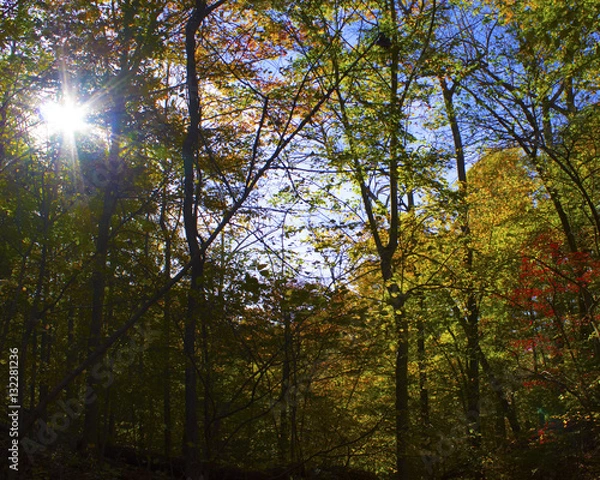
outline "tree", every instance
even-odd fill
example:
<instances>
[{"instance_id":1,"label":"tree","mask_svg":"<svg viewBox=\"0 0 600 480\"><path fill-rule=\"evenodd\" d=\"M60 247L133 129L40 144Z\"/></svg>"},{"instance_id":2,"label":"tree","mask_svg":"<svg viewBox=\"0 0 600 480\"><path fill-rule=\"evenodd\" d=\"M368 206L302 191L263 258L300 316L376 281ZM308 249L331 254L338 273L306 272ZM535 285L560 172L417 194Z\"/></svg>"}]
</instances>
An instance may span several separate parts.
<instances>
[{"instance_id":1,"label":"tree","mask_svg":"<svg viewBox=\"0 0 600 480\"><path fill-rule=\"evenodd\" d=\"M597 176L596 0L541 4L530 2L277 1L72 2L5 2L0 9L0 281L0 345L19 349L20 442L25 476L63 477L137 475L126 463L177 476L224 478L308 477L343 478L528 478L552 475L595 479L599 394L595 374L599 356ZM51 102L70 107L80 130L50 122ZM79 446L98 455L70 456Z\"/></svg>"},{"instance_id":2,"label":"tree","mask_svg":"<svg viewBox=\"0 0 600 480\"><path fill-rule=\"evenodd\" d=\"M220 1L210 5L198 0L186 26L186 77L190 122L183 148L184 172L184 223L192 263L191 286L187 315L185 351L189 363L186 368L186 475L198 475L197 449L198 445L196 410L195 352L196 312L202 312L202 290L204 258L209 248L232 218L248 200L260 180L277 161L282 152L313 117L333 92L339 82L348 72L340 72L340 77L319 96L313 99L309 87L319 79L311 65L298 79L290 77L291 85L297 85L293 96L281 97L282 82L278 79L262 77L254 64L256 59L277 58L286 52L270 39L263 46L251 42L245 56L228 61L218 50L213 50L213 38L205 38L204 48L208 59L213 57L223 62L224 75L231 78L232 84L231 94L244 102L250 125L241 123L241 133L230 139L228 127L204 127L213 123L203 117L217 111L211 104L201 105L197 61L196 35L202 24L213 12L226 3ZM206 323L201 323L203 362L205 460L211 460L210 415L206 398L211 395L212 379ZM213 191L217 198L217 219L213 220L203 240L198 231L198 215L201 202L207 207L207 200ZM302 22L297 26L288 19L281 20L275 15L263 28L268 31L274 26L283 27L288 37L286 43L293 47L302 33ZM229 26L225 14L223 24L227 30L232 29L243 41L256 27L253 19ZM202 68L207 84L222 88L224 95L228 90L221 85L222 79L213 80L210 70ZM268 150L261 145L268 141L274 142ZM312 102L312 106L303 107L300 100ZM225 110L225 117L231 116L232 112ZM206 322L205 316L200 313L201 322ZM199 148L202 152L202 162L198 153ZM232 166L231 160L241 163ZM279 75L285 75L285 70L280 70ZM198 167L203 163L205 172ZM355 66L350 64L349 71ZM258 79L251 78L258 74Z\"/></svg>"},{"instance_id":3,"label":"tree","mask_svg":"<svg viewBox=\"0 0 600 480\"><path fill-rule=\"evenodd\" d=\"M408 273L414 267L409 260L412 248L409 232L414 214L414 191L420 186L409 181L419 166L411 166L412 156L406 147L410 135L403 127L406 111L410 105L436 20L437 2L408 6L392 3L381 6L381 15L373 19L379 32L374 40L376 47L361 68L363 85L354 77L339 83L333 117L328 119L328 130L322 129L324 153L340 171L348 172L359 192L365 217L365 228L374 244L383 283L394 324L396 357L395 364L395 415L396 469L398 478L409 478L407 435L409 431L408 362L408 320L405 314L405 305L410 295ZM341 44L330 58L332 74L338 78L344 61L344 49L356 48L350 42L346 45L335 38L330 38L331 44ZM370 19L358 16L356 20L366 40L373 32L364 30ZM415 41L419 35L425 39L422 44Z\"/></svg>"}]
</instances>

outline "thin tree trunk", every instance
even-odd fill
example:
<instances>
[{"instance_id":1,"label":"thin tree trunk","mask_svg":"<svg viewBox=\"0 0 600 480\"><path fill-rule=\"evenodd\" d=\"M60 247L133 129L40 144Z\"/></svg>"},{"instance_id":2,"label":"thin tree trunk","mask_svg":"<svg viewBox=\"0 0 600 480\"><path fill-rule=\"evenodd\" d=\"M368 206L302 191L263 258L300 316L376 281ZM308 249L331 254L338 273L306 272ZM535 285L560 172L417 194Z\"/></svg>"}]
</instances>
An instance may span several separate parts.
<instances>
[{"instance_id":1,"label":"thin tree trunk","mask_svg":"<svg viewBox=\"0 0 600 480\"><path fill-rule=\"evenodd\" d=\"M574 253L578 251L577 241L567 214L563 206L559 193L548 178L548 174L544 165L543 165L538 157L536 152L530 152L528 156L541 180L551 200L557 214L570 251Z\"/></svg>"},{"instance_id":2,"label":"thin tree trunk","mask_svg":"<svg viewBox=\"0 0 600 480\"><path fill-rule=\"evenodd\" d=\"M394 315L396 326L397 338L396 336L397 347L395 371L395 387L396 429L396 463L398 479L403 480L409 478L409 474L407 453L409 430L410 429L408 381L408 322L402 310L405 300L393 301L393 307L398 313Z\"/></svg>"},{"instance_id":3,"label":"thin tree trunk","mask_svg":"<svg viewBox=\"0 0 600 480\"><path fill-rule=\"evenodd\" d=\"M23 334L21 344L19 361L20 365L19 372L19 384L25 386L27 381L25 376L28 362L31 361L32 368L29 401L31 410L35 404L35 394L37 378L37 366L36 362L37 340L37 336L35 330L43 315L42 309L43 297L46 288L45 284L47 279L49 251L48 240L48 236L50 228L50 203L53 197L50 192L45 180L45 175L42 175L42 180L41 191L42 197L41 201L42 227L41 237L42 245L37 280L30 313L27 320ZM19 404L23 406L24 402L23 394L24 388L19 389ZM30 359L28 355L28 349L31 338L34 352Z\"/></svg>"},{"instance_id":4,"label":"thin tree trunk","mask_svg":"<svg viewBox=\"0 0 600 480\"><path fill-rule=\"evenodd\" d=\"M196 157L199 137L198 132L200 127L199 90L196 61L196 33L207 14L205 1L197 0L192 14L185 25L186 77L188 100L188 109L190 120L182 151L184 171L184 205L183 209L185 233L191 259L191 279L185 323L184 350L186 364L185 371L185 415L183 452L185 460L185 473L187 478L196 479L200 476L199 437L196 363L196 334L199 297L202 293L202 286L204 262L202 258L197 227L197 217L195 191L196 180L195 173Z\"/></svg>"},{"instance_id":5,"label":"thin tree trunk","mask_svg":"<svg viewBox=\"0 0 600 480\"><path fill-rule=\"evenodd\" d=\"M41 333L41 347L40 358L41 364L46 371L49 369L51 356L52 344L52 331L44 327ZM46 378L42 378L40 382L39 390L39 394L40 402L44 400L48 394L49 388ZM45 323L45 315L44 313L41 319L40 319L42 323Z\"/></svg>"},{"instance_id":6,"label":"thin tree trunk","mask_svg":"<svg viewBox=\"0 0 600 480\"><path fill-rule=\"evenodd\" d=\"M387 290L390 298L389 302L393 309L393 316L395 324L396 340L395 379L395 423L396 457L397 479L404 480L409 478L408 452L408 441L410 425L409 409L408 374L409 345L408 328L408 320L403 310L407 297L400 289L398 285L393 279L392 259L396 249L387 249L381 253L381 268L384 284L388 285Z\"/></svg>"},{"instance_id":7,"label":"thin tree trunk","mask_svg":"<svg viewBox=\"0 0 600 480\"><path fill-rule=\"evenodd\" d=\"M27 384L25 374L28 363L31 362L33 372L35 371L35 354L29 356L28 348L31 341L33 348L37 347L36 341L35 328L40 319L40 308L42 300L42 292L47 270L47 248L46 241L44 241L41 254L39 271L31 309L22 338L21 342L19 362L20 366L19 371L19 384L24 386ZM35 403L35 387L36 377L32 372L31 383L31 389L29 402L32 407ZM24 405L24 388L19 389L19 404Z\"/></svg>"},{"instance_id":8,"label":"thin tree trunk","mask_svg":"<svg viewBox=\"0 0 600 480\"><path fill-rule=\"evenodd\" d=\"M466 360L467 382L466 395L467 393L467 419L471 441L472 445L476 448L481 447L480 408L480 387L479 364L479 310L475 296L474 291L468 291L467 304L466 321L464 325L467 327L465 332L467 337L467 356ZM467 266L471 268L473 264L469 263Z\"/></svg>"},{"instance_id":9,"label":"thin tree trunk","mask_svg":"<svg viewBox=\"0 0 600 480\"><path fill-rule=\"evenodd\" d=\"M171 380L170 357L170 333L171 311L171 297L168 291L164 297L163 318L163 340L165 348L164 355L163 380L163 405L164 427L164 452L167 459L171 458L172 444L171 394L170 382ZM161 208L160 223L161 230L163 234L165 245L164 271L165 283L171 278L171 235L167 226L166 216L167 214L167 189L164 188Z\"/></svg>"},{"instance_id":10,"label":"thin tree trunk","mask_svg":"<svg viewBox=\"0 0 600 480\"><path fill-rule=\"evenodd\" d=\"M96 244L91 282L92 292L92 307L88 345L88 356L102 344L102 329L104 325L104 314L105 292L108 281L107 267L109 244L111 233L111 222L117 206L117 171L120 165L120 141L125 123L125 101L121 92L117 92L114 96L114 102L112 115L111 138L107 164L107 182L104 192L101 215L98 224ZM81 447L84 451L89 449L98 451L99 443L99 404L97 400L86 403L84 415L84 427ZM86 382L88 392L93 391L98 396L98 380L90 370Z\"/></svg>"},{"instance_id":11,"label":"thin tree trunk","mask_svg":"<svg viewBox=\"0 0 600 480\"><path fill-rule=\"evenodd\" d=\"M465 300L466 311L458 313L465 321L461 321L467 340L466 363L467 383L466 387L467 413L466 411L469 438L473 447L477 449L481 446L480 411L479 345L479 308L476 293L471 281L467 281L467 296ZM469 224L468 205L465 200L468 186L467 181L465 155L461 132L455 112L453 100L456 84L450 88L444 78L439 78L447 116L453 137L461 203L460 207L463 219L461 225L461 236L465 239L464 266L469 277L473 269L473 251L469 240L470 228Z\"/></svg>"},{"instance_id":12,"label":"thin tree trunk","mask_svg":"<svg viewBox=\"0 0 600 480\"><path fill-rule=\"evenodd\" d=\"M427 381L426 353L425 342L425 333L424 322L422 318L418 318L417 323L417 354L418 358L419 380L420 402L420 419L423 426L429 424L429 401ZM421 312L425 311L421 301Z\"/></svg>"},{"instance_id":13,"label":"thin tree trunk","mask_svg":"<svg viewBox=\"0 0 600 480\"><path fill-rule=\"evenodd\" d=\"M282 369L281 395L280 398L281 403L279 440L280 458L282 465L292 462L290 455L290 436L289 413L290 390L291 384L291 359L292 351L291 320L289 313L285 309L282 313L284 324L284 344L283 351L284 355Z\"/></svg>"},{"instance_id":14,"label":"thin tree trunk","mask_svg":"<svg viewBox=\"0 0 600 480\"><path fill-rule=\"evenodd\" d=\"M427 425L430 423L429 418L429 400L427 380L427 364L425 338L426 338L424 321L422 316L425 311L423 296L419 296L419 309L420 313L417 319L417 358L419 374L419 392L420 414L420 420L422 425ZM407 197L409 211L413 211L415 205L414 198L414 194L411 190Z\"/></svg>"},{"instance_id":15,"label":"thin tree trunk","mask_svg":"<svg viewBox=\"0 0 600 480\"><path fill-rule=\"evenodd\" d=\"M403 309L406 299L398 284L394 279L393 264L393 259L398 247L398 240L400 224L399 191L399 158L400 148L399 135L401 130L400 117L402 102L399 97L399 83L398 79L400 58L398 33L395 29L392 36L390 75L390 116L392 120L390 126L390 150L389 154L390 198L389 237L387 245L382 248L380 243L379 254L381 262L381 270L384 282L387 286L395 324L396 338L395 383L395 415L396 464L398 480L407 480L409 475L407 450L410 422L408 400L409 400L408 385L408 322ZM395 2L390 2L390 19L395 27L398 23Z\"/></svg>"},{"instance_id":16,"label":"thin tree trunk","mask_svg":"<svg viewBox=\"0 0 600 480\"><path fill-rule=\"evenodd\" d=\"M88 356L101 345L101 336L104 320L104 310L105 290L107 282L107 264L110 235L110 223L116 207L116 193L113 185L109 183L104 193L103 207L98 226L94 264L91 283L92 289L92 310L88 343ZM84 427L81 448L85 450L98 450L99 432L98 428L99 418L99 404L97 400L86 403L84 417ZM109 158L118 161L119 149L118 130L113 130L113 136ZM90 370L87 377L86 385L89 391L98 395L98 381Z\"/></svg>"},{"instance_id":17,"label":"thin tree trunk","mask_svg":"<svg viewBox=\"0 0 600 480\"><path fill-rule=\"evenodd\" d=\"M201 369L203 393L202 399L204 454L204 461L210 463L213 459L215 443L217 436L218 424L215 420L216 406L215 401L214 377L213 373L210 343L210 333L208 312L213 310L207 306L206 298L202 297L199 315L201 321L200 328L201 335L202 357Z\"/></svg>"},{"instance_id":18,"label":"thin tree trunk","mask_svg":"<svg viewBox=\"0 0 600 480\"><path fill-rule=\"evenodd\" d=\"M68 316L67 325L67 345L66 357L67 365L74 365L78 363L77 359L74 329L75 306L72 300L69 304ZM66 398L72 398L74 389L72 384L69 384L65 390L66 394ZM45 402L47 395L43 400Z\"/></svg>"}]
</instances>

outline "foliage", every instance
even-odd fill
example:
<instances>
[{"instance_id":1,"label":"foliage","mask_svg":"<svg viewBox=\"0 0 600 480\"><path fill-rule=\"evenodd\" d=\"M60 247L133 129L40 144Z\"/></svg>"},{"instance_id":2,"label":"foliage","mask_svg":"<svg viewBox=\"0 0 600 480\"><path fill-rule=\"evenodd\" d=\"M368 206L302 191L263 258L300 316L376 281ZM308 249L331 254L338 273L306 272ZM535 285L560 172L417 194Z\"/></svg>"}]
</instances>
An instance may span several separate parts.
<instances>
[{"instance_id":1,"label":"foliage","mask_svg":"<svg viewBox=\"0 0 600 480\"><path fill-rule=\"evenodd\" d=\"M214 478L489 478L595 478L599 475L600 227L598 176L598 1L555 2L515 1L269 1L255 0L70 2L6 1L0 12L0 351L18 347L22 475L85 478L163 478L184 473ZM43 107L49 101L84 105L87 123L75 131L49 123Z\"/></svg>"}]
</instances>

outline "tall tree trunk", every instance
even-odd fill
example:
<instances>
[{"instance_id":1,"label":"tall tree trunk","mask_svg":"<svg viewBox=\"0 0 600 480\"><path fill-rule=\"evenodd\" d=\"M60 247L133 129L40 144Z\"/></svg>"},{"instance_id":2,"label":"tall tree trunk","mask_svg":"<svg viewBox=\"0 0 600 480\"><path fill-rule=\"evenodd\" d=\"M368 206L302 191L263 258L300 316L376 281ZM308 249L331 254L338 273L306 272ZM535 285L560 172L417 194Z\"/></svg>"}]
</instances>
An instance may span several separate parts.
<instances>
[{"instance_id":1,"label":"tall tree trunk","mask_svg":"<svg viewBox=\"0 0 600 480\"><path fill-rule=\"evenodd\" d=\"M467 339L466 362L467 383L466 388L466 411L469 438L473 447L479 449L481 442L480 415L480 388L479 365L479 308L476 292L471 280L467 280L466 290L467 294L465 301L465 311L459 313L462 319L461 324ZM442 90L446 112L453 138L459 186L460 199L461 203L459 207L462 219L460 227L462 236L465 242L463 262L466 271L466 275L470 277L473 270L473 251L469 240L470 228L469 224L468 205L466 201L467 185L466 165L462 137L454 108L453 97L456 85L449 87L445 79L440 77L440 83Z\"/></svg>"},{"instance_id":2,"label":"tall tree trunk","mask_svg":"<svg viewBox=\"0 0 600 480\"><path fill-rule=\"evenodd\" d=\"M93 271L91 276L92 298L92 309L88 342L88 356L100 346L102 338L102 331L104 320L105 291L107 283L107 264L109 244L111 230L110 226L117 202L117 195L115 186L110 179L104 191L102 210L98 225ZM85 450L97 450L99 446L99 432L98 428L99 418L99 403L97 398L89 396L95 400L86 403L84 417L84 427L81 448ZM124 114L124 105L119 101L116 107L108 162L109 166L118 165L120 152L119 138L123 121L120 117ZM86 384L88 392L98 395L98 380L90 370L87 377Z\"/></svg>"},{"instance_id":3,"label":"tall tree trunk","mask_svg":"<svg viewBox=\"0 0 600 480\"><path fill-rule=\"evenodd\" d=\"M472 432L472 444L476 447L480 446L480 413L479 409L480 385L479 366L481 365L497 398L498 405L504 416L508 420L514 434L518 436L521 430L514 405L507 400L505 389L497 379L482 350L479 341L479 309L473 285L469 285L466 303L466 316L455 308L455 312L467 337L467 412L469 428ZM454 141L458 177L460 184L460 188L465 194L467 189L467 179L462 138L455 112L453 102L453 98L455 87L450 88L444 78L439 78L445 103L446 110ZM465 266L469 272L473 270L473 252L468 243L467 239L465 259ZM468 215L465 211L465 218L461 228L464 237L469 235ZM567 237L571 228L566 228ZM476 439L473 434L477 435Z\"/></svg>"},{"instance_id":4,"label":"tall tree trunk","mask_svg":"<svg viewBox=\"0 0 600 480\"><path fill-rule=\"evenodd\" d=\"M214 460L213 456L216 449L215 443L218 435L219 423L216 419L216 408L214 382L213 365L211 350L209 318L209 312L213 311L209 306L205 297L200 297L201 303L199 312L202 354L201 371L203 392L202 399L203 426L204 460L209 464ZM206 477L210 473L205 473Z\"/></svg>"},{"instance_id":5,"label":"tall tree trunk","mask_svg":"<svg viewBox=\"0 0 600 480\"><path fill-rule=\"evenodd\" d=\"M75 304L72 300L69 303L67 318L67 349L65 355L67 365L76 365L78 361L76 350L75 337ZM66 396L68 398L72 398L74 389L72 384L69 384L65 390Z\"/></svg>"},{"instance_id":6,"label":"tall tree trunk","mask_svg":"<svg viewBox=\"0 0 600 480\"><path fill-rule=\"evenodd\" d=\"M44 327L41 333L41 342L40 363L44 371L48 371L50 366L53 336L52 335L52 330ZM46 379L42 377L39 387L39 396L40 402L46 398L49 390L49 387ZM40 320L45 324L45 313Z\"/></svg>"},{"instance_id":7,"label":"tall tree trunk","mask_svg":"<svg viewBox=\"0 0 600 480\"><path fill-rule=\"evenodd\" d=\"M19 352L19 385L23 386L19 391L19 404L24 405L24 386L27 384L25 375L27 366L31 361L32 369L36 367L35 354L30 356L28 349L31 342L33 348L37 348L37 337L35 333L35 326L40 322L43 288L46 277L47 267L47 254L48 252L46 240L43 240L39 270L31 310L26 323L21 342L21 346ZM31 375L29 402L32 409L35 404L35 394L36 380L35 375Z\"/></svg>"},{"instance_id":8,"label":"tall tree trunk","mask_svg":"<svg viewBox=\"0 0 600 480\"><path fill-rule=\"evenodd\" d=\"M281 389L280 400L282 408L280 414L279 449L280 460L283 465L294 462L290 456L290 432L289 415L291 379L291 358L293 354L292 349L291 320L289 312L284 309L282 314L284 325L284 338L283 353L284 355L282 368Z\"/></svg>"},{"instance_id":9,"label":"tall tree trunk","mask_svg":"<svg viewBox=\"0 0 600 480\"><path fill-rule=\"evenodd\" d=\"M99 219L91 279L92 297L92 308L88 344L88 356L102 344L102 330L105 320L104 315L105 293L109 278L107 270L109 245L111 234L111 222L117 206L118 175L121 165L121 138L125 125L126 112L122 86L113 93L113 109L111 113L111 138L106 166L107 172L106 184L104 190L101 215ZM97 398L99 391L99 381L91 370L86 378L87 397L95 400L85 403L83 436L81 444L82 450L92 450L99 451L99 403ZM122 68L117 85L127 77L126 59L122 58Z\"/></svg>"},{"instance_id":10,"label":"tall tree trunk","mask_svg":"<svg viewBox=\"0 0 600 480\"><path fill-rule=\"evenodd\" d=\"M539 158L537 152L529 152L528 156L533 166L544 186L551 200L558 217L570 251L573 252L577 252L578 248L577 241L569 218L565 210L559 193L550 180L546 167Z\"/></svg>"},{"instance_id":11,"label":"tall tree trunk","mask_svg":"<svg viewBox=\"0 0 600 480\"><path fill-rule=\"evenodd\" d=\"M394 315L396 326L396 340L397 346L395 372L396 443L396 463L398 479L403 480L409 478L407 451L410 422L408 400L409 402L408 383L408 322L402 310L404 303L404 299L392 302L393 307L397 313Z\"/></svg>"},{"instance_id":12,"label":"tall tree trunk","mask_svg":"<svg viewBox=\"0 0 600 480\"><path fill-rule=\"evenodd\" d=\"M436 1L432 2L430 11L431 19L428 32L419 59L402 81L402 93L400 89L400 45L399 22L396 1L391 1L386 6L387 19L394 29L386 41L385 51L389 53L389 87L388 107L383 113L389 120L386 130L389 140L389 151L386 158L389 193L389 200L387 212L387 226L381 225L375 212L375 193L370 189L367 169L361 163L361 154L351 133L352 128L346 107L346 100L339 89L335 90L339 100L341 122L348 133L348 140L353 162L352 166L354 179L359 187L369 229L377 250L382 278L388 297L387 301L392 309L396 336L395 381L395 412L396 474L398 480L409 480L408 442L410 426L408 378L409 340L408 320L403 309L409 296L402 290L401 279L396 277L395 261L402 262L403 260L394 258L398 252L400 229L400 158L406 156L401 140L403 128L401 121L404 105L408 97L411 86L417 77L420 66L431 39L436 11ZM412 15L411 8L402 7L405 16ZM336 69L337 78L339 82L339 71Z\"/></svg>"},{"instance_id":13,"label":"tall tree trunk","mask_svg":"<svg viewBox=\"0 0 600 480\"><path fill-rule=\"evenodd\" d=\"M394 30L391 41L390 90L390 141L389 164L390 207L388 241L385 247L378 241L381 270L383 279L387 286L394 317L396 338L395 381L395 410L396 464L398 480L404 480L409 478L408 458L407 451L410 422L409 412L408 373L408 321L404 313L403 308L407 298L394 278L393 260L398 247L398 240L400 224L399 189L399 157L401 148L399 137L401 130L400 119L403 100L399 96L399 69L400 57L398 31ZM396 6L395 2L390 2L390 20L394 26L398 25Z\"/></svg>"},{"instance_id":14,"label":"tall tree trunk","mask_svg":"<svg viewBox=\"0 0 600 480\"><path fill-rule=\"evenodd\" d=\"M167 459L171 458L172 444L171 392L170 383L171 379L170 358L171 298L170 293L168 292L164 296L163 319L164 362L163 371L163 409L164 431L164 453ZM171 278L171 251L172 247L171 234L167 225L167 188L163 188L163 196L161 208L160 225L165 245L164 272L165 285Z\"/></svg>"},{"instance_id":15,"label":"tall tree trunk","mask_svg":"<svg viewBox=\"0 0 600 480\"><path fill-rule=\"evenodd\" d=\"M42 306L47 288L48 266L48 260L51 255L51 251L49 246L50 220L50 211L51 203L55 197L56 191L46 184L46 175L43 173L41 188L41 204L40 208L42 220L40 236L42 244L35 290L31 308L22 337L19 361L20 365L19 372L19 385L23 385L19 391L19 404L24 405L23 393L26 382L26 372L28 363L31 362L32 369L30 387L29 403L32 410L36 402L35 396L37 377L37 368L35 351L37 351L37 341L36 328L45 315ZM29 357L28 350L30 340L35 353ZM45 345L42 345L42 355L41 362L44 362ZM47 333L45 330L42 334L44 344ZM46 394L47 390L41 389L42 394Z\"/></svg>"},{"instance_id":16,"label":"tall tree trunk","mask_svg":"<svg viewBox=\"0 0 600 480\"><path fill-rule=\"evenodd\" d=\"M429 401L427 379L427 366L425 339L425 328L423 319L420 316L417 321L417 351L419 375L420 408L420 419L423 426L429 424ZM421 312L424 312L424 308L421 301Z\"/></svg>"},{"instance_id":17,"label":"tall tree trunk","mask_svg":"<svg viewBox=\"0 0 600 480\"><path fill-rule=\"evenodd\" d=\"M204 264L197 228L197 198L195 198L196 182L202 182L195 175L200 123L199 96L199 84L197 76L196 53L196 34L202 22L208 13L206 3L201 0L197 0L194 9L185 26L186 80L188 99L188 111L190 119L182 151L184 174L184 205L183 209L185 233L192 264L184 337L185 371L185 415L183 452L185 460L185 475L193 480L200 476L199 438L197 384L196 340L197 318L202 287Z\"/></svg>"},{"instance_id":18,"label":"tall tree trunk","mask_svg":"<svg viewBox=\"0 0 600 480\"><path fill-rule=\"evenodd\" d=\"M409 347L408 326L408 320L404 312L403 308L407 299L406 295L402 293L396 283L392 282L388 289L388 293L390 297L390 303L394 312L393 316L395 324L396 340L395 377L395 423L396 457L397 479L404 480L409 478L409 469L407 452L410 423L409 409L408 374ZM393 274L387 258L381 261L384 283L390 283Z\"/></svg>"},{"instance_id":19,"label":"tall tree trunk","mask_svg":"<svg viewBox=\"0 0 600 480\"><path fill-rule=\"evenodd\" d=\"M471 288L467 295L467 301L466 322L464 323L467 340L466 365L467 379L467 386L466 390L467 400L467 421L469 430L469 434L473 447L479 448L481 445L480 410L480 386L479 363L479 310L474 292ZM472 265L470 262L466 265L471 269Z\"/></svg>"},{"instance_id":20,"label":"tall tree trunk","mask_svg":"<svg viewBox=\"0 0 600 480\"><path fill-rule=\"evenodd\" d=\"M585 203L590 209L589 215L595 228L596 236L600 235L600 215L596 206L586 189L581 178L574 169L560 161L554 149L554 134L551 121L550 100L546 98L542 105L542 121L545 150L548 156L566 172L580 192ZM550 196L562 226L570 252L578 253L578 244L569 219L561 201L559 193L555 187L547 179L548 175L545 167L535 153L531 153L532 161ZM590 318L590 312L594 303L589 292L585 291L578 292L578 307L581 320L580 337L583 340L591 339L591 346L594 353L593 358L600 363L600 338L594 334L593 320L588 323L585 318ZM572 78L568 76L565 82L566 100L570 114L575 112L575 107L572 96L573 92ZM580 269L576 274L580 276L584 273Z\"/></svg>"}]
</instances>

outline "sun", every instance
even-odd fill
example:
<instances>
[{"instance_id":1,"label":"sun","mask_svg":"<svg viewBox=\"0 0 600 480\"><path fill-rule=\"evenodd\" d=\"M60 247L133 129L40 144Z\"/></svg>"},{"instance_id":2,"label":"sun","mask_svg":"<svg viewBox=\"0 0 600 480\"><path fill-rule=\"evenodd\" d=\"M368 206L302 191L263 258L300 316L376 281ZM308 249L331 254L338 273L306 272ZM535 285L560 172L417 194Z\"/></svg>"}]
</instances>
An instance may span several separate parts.
<instances>
[{"instance_id":1,"label":"sun","mask_svg":"<svg viewBox=\"0 0 600 480\"><path fill-rule=\"evenodd\" d=\"M67 99L60 102L47 102L40 107L40 111L42 118L47 125L50 131L55 132L61 132L67 135L73 135L74 133L86 130L89 126L86 122L87 111L85 107Z\"/></svg>"}]
</instances>

